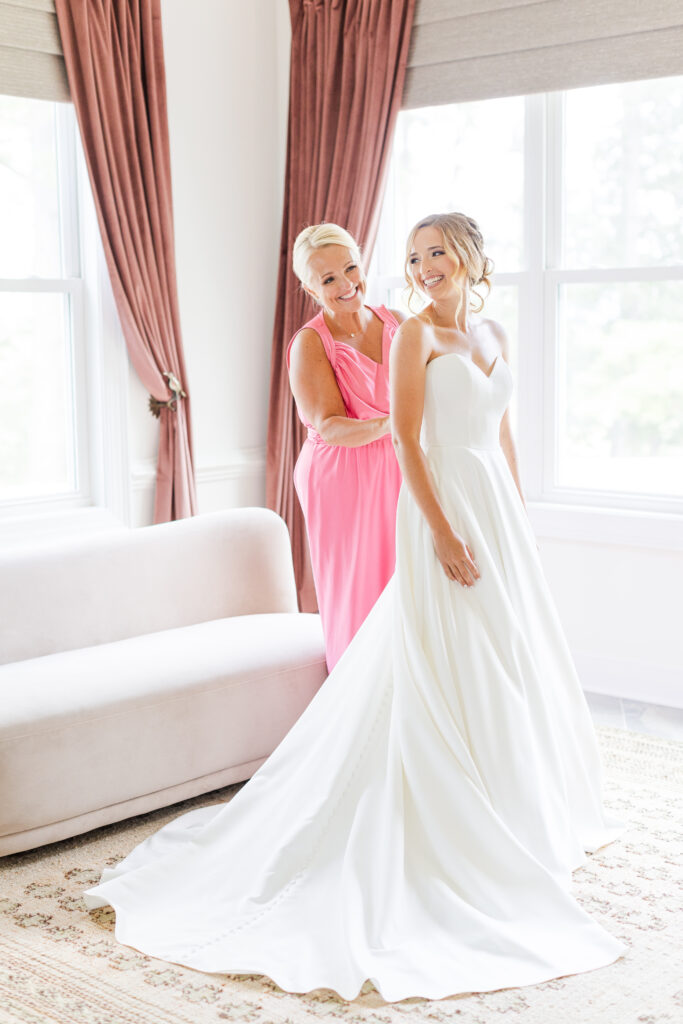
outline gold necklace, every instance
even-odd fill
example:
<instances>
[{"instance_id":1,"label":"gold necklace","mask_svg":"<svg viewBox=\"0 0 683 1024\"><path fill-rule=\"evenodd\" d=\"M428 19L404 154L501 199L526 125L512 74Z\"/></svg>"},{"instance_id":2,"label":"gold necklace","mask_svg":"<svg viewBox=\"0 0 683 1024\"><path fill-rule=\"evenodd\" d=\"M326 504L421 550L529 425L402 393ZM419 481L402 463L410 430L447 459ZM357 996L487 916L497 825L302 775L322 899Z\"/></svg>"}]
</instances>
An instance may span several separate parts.
<instances>
[{"instance_id":1,"label":"gold necklace","mask_svg":"<svg viewBox=\"0 0 683 1024\"><path fill-rule=\"evenodd\" d=\"M353 332L347 332L343 337L355 338L357 334L362 332L355 331ZM332 334L332 329L329 323L328 328ZM336 340L343 341L343 338L337 337ZM332 321L336 331L336 324Z\"/></svg>"}]
</instances>

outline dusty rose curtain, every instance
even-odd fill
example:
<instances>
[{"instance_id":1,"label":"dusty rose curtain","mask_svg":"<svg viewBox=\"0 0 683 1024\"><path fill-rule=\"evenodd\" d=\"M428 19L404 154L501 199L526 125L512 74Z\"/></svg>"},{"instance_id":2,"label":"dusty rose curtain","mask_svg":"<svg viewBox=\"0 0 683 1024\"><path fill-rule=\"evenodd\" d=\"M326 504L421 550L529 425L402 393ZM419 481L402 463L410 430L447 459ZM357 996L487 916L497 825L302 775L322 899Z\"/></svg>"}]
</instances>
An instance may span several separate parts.
<instances>
[{"instance_id":1,"label":"dusty rose curtain","mask_svg":"<svg viewBox=\"0 0 683 1024\"><path fill-rule=\"evenodd\" d=\"M288 143L278 285L273 344L267 458L266 492L268 505L284 517L290 529L301 609L314 610L315 600L303 518L291 479L304 434L291 397L285 357L287 344L297 328L313 315L314 309L291 270L291 250L296 235L306 225L323 221L338 222L356 237L368 259L374 244L395 119L400 107L415 0L290 0L292 35Z\"/></svg>"},{"instance_id":2,"label":"dusty rose curtain","mask_svg":"<svg viewBox=\"0 0 683 1024\"><path fill-rule=\"evenodd\" d=\"M130 358L161 417L154 518L157 523L193 515L196 509L189 399L179 391L188 392L177 300L166 91L159 0L56 0L56 9L68 77L86 157L109 274Z\"/></svg>"}]
</instances>

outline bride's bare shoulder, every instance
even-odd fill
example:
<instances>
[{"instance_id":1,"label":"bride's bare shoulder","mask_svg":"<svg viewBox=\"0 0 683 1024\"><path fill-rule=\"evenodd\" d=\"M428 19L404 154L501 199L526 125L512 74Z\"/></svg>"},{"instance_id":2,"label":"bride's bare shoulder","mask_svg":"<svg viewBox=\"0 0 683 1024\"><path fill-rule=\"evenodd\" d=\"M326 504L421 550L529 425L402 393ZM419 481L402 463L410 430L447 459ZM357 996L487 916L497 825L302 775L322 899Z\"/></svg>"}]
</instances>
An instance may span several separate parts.
<instances>
[{"instance_id":1,"label":"bride's bare shoulder","mask_svg":"<svg viewBox=\"0 0 683 1024\"><path fill-rule=\"evenodd\" d=\"M507 334L502 325L497 321L490 318L482 318L481 324L487 328L490 333L495 339L500 347L503 356L507 361L509 354L509 342Z\"/></svg>"},{"instance_id":2,"label":"bride's bare shoulder","mask_svg":"<svg viewBox=\"0 0 683 1024\"><path fill-rule=\"evenodd\" d=\"M428 337L428 324L418 316L410 316L400 325L396 333L391 351L396 350L396 358L426 359L431 349L431 343Z\"/></svg>"}]
</instances>

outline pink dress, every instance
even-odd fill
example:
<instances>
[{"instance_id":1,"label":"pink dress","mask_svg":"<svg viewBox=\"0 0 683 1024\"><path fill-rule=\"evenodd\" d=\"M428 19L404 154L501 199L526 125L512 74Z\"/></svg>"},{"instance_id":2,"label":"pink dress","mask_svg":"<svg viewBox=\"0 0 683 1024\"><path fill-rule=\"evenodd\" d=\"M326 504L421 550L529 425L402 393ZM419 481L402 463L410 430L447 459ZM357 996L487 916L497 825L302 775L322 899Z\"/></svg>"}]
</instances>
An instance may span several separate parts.
<instances>
[{"instance_id":1,"label":"pink dress","mask_svg":"<svg viewBox=\"0 0 683 1024\"><path fill-rule=\"evenodd\" d=\"M335 446L327 444L298 411L308 433L294 470L294 483L306 520L313 574L326 644L327 667L331 671L394 572L396 511L401 475L390 435L360 447ZM349 418L370 419L389 414L389 348L399 323L385 307L370 307L383 324L381 364L345 343L334 341L321 312L303 326L318 332L336 378ZM291 348L296 334L288 346L287 361L289 366Z\"/></svg>"}]
</instances>

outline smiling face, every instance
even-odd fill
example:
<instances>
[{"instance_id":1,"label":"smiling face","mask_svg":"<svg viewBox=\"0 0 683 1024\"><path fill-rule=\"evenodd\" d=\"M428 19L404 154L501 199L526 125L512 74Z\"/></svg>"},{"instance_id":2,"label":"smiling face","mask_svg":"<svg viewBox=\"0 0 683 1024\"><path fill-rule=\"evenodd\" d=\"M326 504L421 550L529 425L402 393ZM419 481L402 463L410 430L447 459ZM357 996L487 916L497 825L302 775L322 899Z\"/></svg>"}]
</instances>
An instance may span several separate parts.
<instances>
[{"instance_id":1,"label":"smiling face","mask_svg":"<svg viewBox=\"0 0 683 1024\"><path fill-rule=\"evenodd\" d=\"M431 300L442 298L451 293L459 279L466 276L459 262L445 247L443 234L439 227L429 225L421 228L415 234L407 259L407 270L415 288Z\"/></svg>"},{"instance_id":2,"label":"smiling face","mask_svg":"<svg viewBox=\"0 0 683 1024\"><path fill-rule=\"evenodd\" d=\"M308 278L304 288L321 305L332 314L357 312L363 307L366 284L362 270L350 249L345 246L334 244L329 244L313 250L308 259Z\"/></svg>"}]
</instances>

